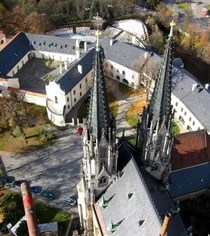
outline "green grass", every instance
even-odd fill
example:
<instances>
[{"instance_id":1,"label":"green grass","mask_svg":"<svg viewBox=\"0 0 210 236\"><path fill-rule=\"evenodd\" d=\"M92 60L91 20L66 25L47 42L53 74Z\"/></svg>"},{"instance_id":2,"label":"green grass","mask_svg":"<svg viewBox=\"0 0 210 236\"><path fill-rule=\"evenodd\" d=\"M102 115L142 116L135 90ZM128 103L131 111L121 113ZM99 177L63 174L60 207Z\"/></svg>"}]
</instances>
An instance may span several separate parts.
<instances>
[{"instance_id":1,"label":"green grass","mask_svg":"<svg viewBox=\"0 0 210 236\"><path fill-rule=\"evenodd\" d=\"M26 143L23 137L22 136L15 138L11 136L9 131L4 132L0 134L0 151L11 152L17 152L21 153L26 151L33 150L40 147L43 147L51 145L57 141L57 139L56 135L50 132L46 131L42 128L38 126L34 126L36 127L32 127L24 129L24 133L25 132L27 137L28 145L26 145Z\"/></svg>"},{"instance_id":2,"label":"green grass","mask_svg":"<svg viewBox=\"0 0 210 236\"><path fill-rule=\"evenodd\" d=\"M0 218L2 221L2 227L5 228L9 222L13 225L25 215L24 208L23 210L22 196L20 195L7 190L1 190L0 193L4 194L0 199ZM59 229L62 229L62 235L66 235L65 234L71 216L70 213L48 206L40 202L36 201L34 201L35 210L38 221L39 219L39 224L41 223L58 222L58 225ZM20 230L21 234L19 235L23 236L28 235L27 231L27 227L22 227L21 225Z\"/></svg>"},{"instance_id":3,"label":"green grass","mask_svg":"<svg viewBox=\"0 0 210 236\"><path fill-rule=\"evenodd\" d=\"M136 136L129 136L125 137L126 139L127 140L132 144L135 146L136 144Z\"/></svg>"},{"instance_id":4,"label":"green grass","mask_svg":"<svg viewBox=\"0 0 210 236\"><path fill-rule=\"evenodd\" d=\"M63 229L62 232L64 234L66 230L71 216L70 213L63 211L57 209L44 204L44 203L38 201L34 201L34 204L36 212L37 218L39 219L39 223L45 223L54 222L58 222L58 226Z\"/></svg>"},{"instance_id":5,"label":"green grass","mask_svg":"<svg viewBox=\"0 0 210 236\"><path fill-rule=\"evenodd\" d=\"M185 12L187 13L191 8L190 9L190 4L187 2L183 2L185 3L177 3L177 6Z\"/></svg>"},{"instance_id":6,"label":"green grass","mask_svg":"<svg viewBox=\"0 0 210 236\"><path fill-rule=\"evenodd\" d=\"M178 126L174 121L173 123L172 132L174 136L180 134L180 130Z\"/></svg>"},{"instance_id":7,"label":"green grass","mask_svg":"<svg viewBox=\"0 0 210 236\"><path fill-rule=\"evenodd\" d=\"M136 129L137 128L138 120L137 113L141 113L143 110L143 108L147 106L147 104L145 100L140 100L136 102L131 105L126 112L126 116L125 114L126 120L130 126Z\"/></svg>"},{"instance_id":8,"label":"green grass","mask_svg":"<svg viewBox=\"0 0 210 236\"><path fill-rule=\"evenodd\" d=\"M144 93L144 91L142 90L135 90L132 88L124 84L120 83L119 82L118 87L119 91L123 94L127 96L134 96L143 95Z\"/></svg>"}]
</instances>

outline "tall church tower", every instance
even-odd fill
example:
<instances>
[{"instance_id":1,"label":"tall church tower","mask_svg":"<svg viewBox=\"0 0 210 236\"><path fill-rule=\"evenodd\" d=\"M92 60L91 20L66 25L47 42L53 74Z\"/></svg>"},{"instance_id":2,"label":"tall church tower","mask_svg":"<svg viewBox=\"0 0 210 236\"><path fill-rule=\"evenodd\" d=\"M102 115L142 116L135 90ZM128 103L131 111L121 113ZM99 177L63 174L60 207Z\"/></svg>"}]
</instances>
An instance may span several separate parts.
<instances>
[{"instance_id":1,"label":"tall church tower","mask_svg":"<svg viewBox=\"0 0 210 236\"><path fill-rule=\"evenodd\" d=\"M84 235L93 235L92 205L94 204L98 196L108 187L112 180L112 176L116 174L117 170L117 158L118 154L116 146L116 135L115 120L110 115L106 91L105 79L104 78L103 64L104 54L103 49L100 44L100 37L101 33L98 29L96 33L97 41L95 48L95 55L93 71L93 83L90 98L90 102L88 118L87 122L84 124L83 137L83 141L84 157L82 161L81 172L81 180L77 186L78 194L78 205L81 225L84 229Z\"/></svg>"},{"instance_id":2,"label":"tall church tower","mask_svg":"<svg viewBox=\"0 0 210 236\"><path fill-rule=\"evenodd\" d=\"M156 78L156 82L149 106L143 111L141 118L139 122L137 134L137 146L140 152L140 158L141 164L145 166L148 172L155 177L160 180L164 183L167 183L168 177L170 170L170 166L171 150L173 142L172 129L172 117L171 94L171 88L172 66L172 44L173 28L175 24L172 20L171 24L171 29L166 43L165 50L162 62L160 66L159 71Z\"/></svg>"}]
</instances>

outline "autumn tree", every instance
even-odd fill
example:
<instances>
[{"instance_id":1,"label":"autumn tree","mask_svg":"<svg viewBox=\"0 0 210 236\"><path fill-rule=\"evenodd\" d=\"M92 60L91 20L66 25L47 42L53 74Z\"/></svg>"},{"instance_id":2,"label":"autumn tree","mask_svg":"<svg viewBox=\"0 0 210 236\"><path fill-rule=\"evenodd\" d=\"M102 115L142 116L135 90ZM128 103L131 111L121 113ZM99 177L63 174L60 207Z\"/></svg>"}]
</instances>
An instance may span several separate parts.
<instances>
[{"instance_id":1,"label":"autumn tree","mask_svg":"<svg viewBox=\"0 0 210 236\"><path fill-rule=\"evenodd\" d=\"M170 25L170 23L175 16L173 11L172 11L167 7L165 3L161 2L161 3L157 5L155 9L157 13L156 17L157 15L159 22L160 23L166 27L169 27Z\"/></svg>"},{"instance_id":2,"label":"autumn tree","mask_svg":"<svg viewBox=\"0 0 210 236\"><path fill-rule=\"evenodd\" d=\"M33 12L29 15L28 15L24 21L24 31L27 32L37 34L43 32L43 16L42 16L36 12Z\"/></svg>"},{"instance_id":3,"label":"autumn tree","mask_svg":"<svg viewBox=\"0 0 210 236\"><path fill-rule=\"evenodd\" d=\"M1 119L0 126L2 130L6 129L10 129L11 131L17 133L14 135L21 135L26 140L27 138L24 129L25 128L29 126L30 122L28 118L27 109L27 103L25 103L25 97L23 94L19 94L16 92L11 91L8 93L3 93L1 97L0 98L0 113Z\"/></svg>"},{"instance_id":4,"label":"autumn tree","mask_svg":"<svg viewBox=\"0 0 210 236\"><path fill-rule=\"evenodd\" d=\"M16 6L16 7L11 10L13 11L8 11L6 12L4 20L2 22L3 29L5 33L10 34L15 34L19 32L24 30L24 21L26 17L26 15L21 9L19 6Z\"/></svg>"},{"instance_id":5,"label":"autumn tree","mask_svg":"<svg viewBox=\"0 0 210 236\"><path fill-rule=\"evenodd\" d=\"M158 72L158 64L151 60L151 56L153 55L152 51L150 54L148 53L143 56L141 56L133 61L132 61L131 65L131 69L132 69L139 73L139 88L143 87L146 93L146 102L147 100L148 102L151 91L152 80L153 82Z\"/></svg>"}]
</instances>

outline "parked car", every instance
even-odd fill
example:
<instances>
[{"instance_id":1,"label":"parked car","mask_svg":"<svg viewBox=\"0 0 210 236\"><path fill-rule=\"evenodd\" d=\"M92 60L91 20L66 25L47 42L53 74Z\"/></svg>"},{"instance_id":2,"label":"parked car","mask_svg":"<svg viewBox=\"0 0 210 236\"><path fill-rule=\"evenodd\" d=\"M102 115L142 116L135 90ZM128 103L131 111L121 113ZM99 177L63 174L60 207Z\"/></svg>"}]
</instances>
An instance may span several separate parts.
<instances>
[{"instance_id":1,"label":"parked car","mask_svg":"<svg viewBox=\"0 0 210 236\"><path fill-rule=\"evenodd\" d=\"M77 133L77 136L81 136L83 131L83 128L82 127L78 127L77 131L76 135Z\"/></svg>"},{"instance_id":2,"label":"parked car","mask_svg":"<svg viewBox=\"0 0 210 236\"><path fill-rule=\"evenodd\" d=\"M38 193L38 189L34 186L33 186L31 187L30 188L31 192L35 194Z\"/></svg>"},{"instance_id":3,"label":"parked car","mask_svg":"<svg viewBox=\"0 0 210 236\"><path fill-rule=\"evenodd\" d=\"M73 206L76 205L76 200L70 197L64 197L63 200L64 202L69 204Z\"/></svg>"},{"instance_id":4,"label":"parked car","mask_svg":"<svg viewBox=\"0 0 210 236\"><path fill-rule=\"evenodd\" d=\"M53 200L55 197L53 193L47 190L43 190L41 193L42 196L50 200Z\"/></svg>"}]
</instances>

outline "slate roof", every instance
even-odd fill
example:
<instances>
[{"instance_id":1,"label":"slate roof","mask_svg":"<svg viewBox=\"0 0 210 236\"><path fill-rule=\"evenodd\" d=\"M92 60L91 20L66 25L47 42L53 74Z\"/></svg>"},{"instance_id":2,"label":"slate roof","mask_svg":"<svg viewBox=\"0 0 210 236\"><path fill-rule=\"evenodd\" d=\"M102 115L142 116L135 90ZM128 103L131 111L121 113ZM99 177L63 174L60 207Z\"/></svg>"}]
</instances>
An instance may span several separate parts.
<instances>
[{"instance_id":1,"label":"slate roof","mask_svg":"<svg viewBox=\"0 0 210 236\"><path fill-rule=\"evenodd\" d=\"M210 96L209 91L205 89L202 85L194 91L192 91L192 88L193 84L200 84L197 79L191 74L189 72L182 68L177 69L175 66L173 70L172 81L172 94L173 94L182 101L182 102L191 112L200 122L204 127L205 129L210 130L210 119L209 121L210 113L209 105L210 103Z\"/></svg>"},{"instance_id":2,"label":"slate roof","mask_svg":"<svg viewBox=\"0 0 210 236\"><path fill-rule=\"evenodd\" d=\"M110 46L110 41L111 40L103 38L105 39L101 39L101 44L104 50L105 54L105 58L112 61L131 69L133 68L133 63L135 60L139 61L140 66L144 65L145 59L144 57L146 52L147 55L149 55L150 51L145 49L140 48L136 46L124 43L120 41L114 40L113 39L113 44L114 45ZM152 57L155 62L159 62L159 55L158 57L154 52Z\"/></svg>"},{"instance_id":3,"label":"slate roof","mask_svg":"<svg viewBox=\"0 0 210 236\"><path fill-rule=\"evenodd\" d=\"M28 53L29 49L29 42L27 38L24 33L20 33L16 35L13 40L11 40L7 46L3 48L1 52L0 53L0 76L6 76L15 65Z\"/></svg>"},{"instance_id":4,"label":"slate roof","mask_svg":"<svg viewBox=\"0 0 210 236\"><path fill-rule=\"evenodd\" d=\"M55 82L60 85L61 90L65 91L65 94L67 94L77 85L92 68L93 66L93 59L95 51L95 47L91 49L86 53L82 55L80 59L73 62L68 70L62 74L58 75L58 77L56 77ZM82 65L82 74L78 72L78 65Z\"/></svg>"},{"instance_id":5,"label":"slate roof","mask_svg":"<svg viewBox=\"0 0 210 236\"><path fill-rule=\"evenodd\" d=\"M197 131L184 133L179 135L175 136L171 154L172 170L173 171L185 168L191 167L196 165L200 165L206 163L210 161L210 137L206 132L205 130L199 130Z\"/></svg>"},{"instance_id":6,"label":"slate roof","mask_svg":"<svg viewBox=\"0 0 210 236\"><path fill-rule=\"evenodd\" d=\"M114 225L121 222L118 228L115 232L115 236L119 235L120 236L124 235L128 236L139 235L146 236L150 236L159 235L161 227L161 223L159 218L154 209L151 201L148 196L141 178L138 173L137 168L132 159L127 165L124 170L122 176L116 179L116 181L111 184L108 189L102 197L96 204L97 211L99 215L98 218L103 220L99 223L103 225L101 226L106 231L105 235L112 235L111 231L108 229L112 222ZM108 205L105 209L101 206L101 202L103 198L106 200L112 198ZM139 227L139 221L144 220L143 224ZM134 193L129 200L128 193Z\"/></svg>"},{"instance_id":7,"label":"slate roof","mask_svg":"<svg viewBox=\"0 0 210 236\"><path fill-rule=\"evenodd\" d=\"M61 37L51 36L47 35L33 34L26 33L25 35L27 38L29 42L30 50L37 50L51 52L58 53L75 55L76 53L76 39L65 38Z\"/></svg>"},{"instance_id":8,"label":"slate roof","mask_svg":"<svg viewBox=\"0 0 210 236\"><path fill-rule=\"evenodd\" d=\"M175 207L170 195L168 191L161 191L161 188L163 188L162 184L156 179L152 176L143 168L142 167L141 172L141 173L148 189L151 197L161 218L162 222L164 218L164 217L167 212L170 212L171 209L175 209ZM167 230L167 235L170 236L175 236L180 235L186 231L185 225L183 224L179 214L172 214L171 218L170 218Z\"/></svg>"},{"instance_id":9,"label":"slate roof","mask_svg":"<svg viewBox=\"0 0 210 236\"><path fill-rule=\"evenodd\" d=\"M210 164L208 161L208 163L191 167L192 168L183 169L176 171L171 172L170 175L170 183L169 188L170 194L172 198L180 197L186 195L186 194L195 193L200 190L202 190L210 187Z\"/></svg>"}]
</instances>

